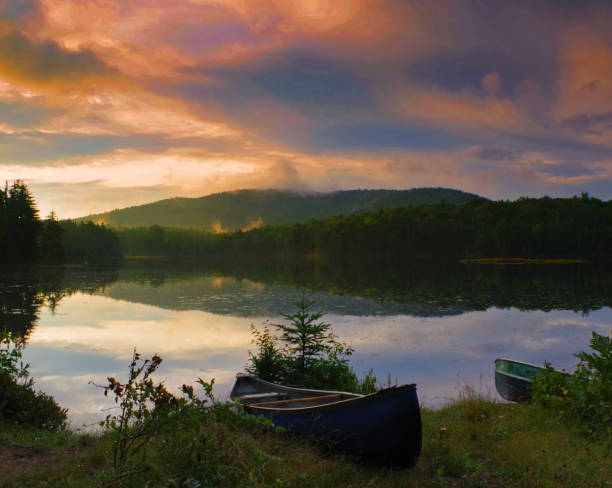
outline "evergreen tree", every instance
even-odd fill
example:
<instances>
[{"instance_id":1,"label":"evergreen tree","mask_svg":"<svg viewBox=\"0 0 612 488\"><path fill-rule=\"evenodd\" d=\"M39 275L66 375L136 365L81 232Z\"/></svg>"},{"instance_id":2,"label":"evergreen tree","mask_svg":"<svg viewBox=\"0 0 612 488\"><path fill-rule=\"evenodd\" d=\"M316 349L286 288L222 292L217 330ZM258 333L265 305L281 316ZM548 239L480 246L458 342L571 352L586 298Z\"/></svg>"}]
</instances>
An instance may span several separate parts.
<instances>
[{"instance_id":1,"label":"evergreen tree","mask_svg":"<svg viewBox=\"0 0 612 488\"><path fill-rule=\"evenodd\" d=\"M47 218L43 223L40 241L40 249L42 262L55 264L64 262L63 230L57 219L55 212L51 211Z\"/></svg>"},{"instance_id":2,"label":"evergreen tree","mask_svg":"<svg viewBox=\"0 0 612 488\"><path fill-rule=\"evenodd\" d=\"M121 260L122 255L117 234L112 230L103 225L99 225L92 222L79 223L69 220L60 222L63 233L63 244L66 260L73 263L104 264L116 264Z\"/></svg>"},{"instance_id":3,"label":"evergreen tree","mask_svg":"<svg viewBox=\"0 0 612 488\"><path fill-rule=\"evenodd\" d=\"M38 258L38 239L41 225L38 216L38 210L28 188L21 180L16 180L10 188L6 200L4 231L3 239L4 243L5 261L19 263L32 263Z\"/></svg>"},{"instance_id":4,"label":"evergreen tree","mask_svg":"<svg viewBox=\"0 0 612 488\"><path fill-rule=\"evenodd\" d=\"M0 190L0 263L4 262L7 256L6 245L6 208L8 196L8 183L6 183L4 190Z\"/></svg>"},{"instance_id":5,"label":"evergreen tree","mask_svg":"<svg viewBox=\"0 0 612 488\"><path fill-rule=\"evenodd\" d=\"M297 310L294 314L281 314L285 319L289 321L289 325L281 324L272 324L282 332L281 340L285 342L290 353L297 361L297 378L304 380L309 363L321 355L329 351L335 343L335 336L329 331L331 324L319 320L326 314L322 312L310 312L314 303L303 298L295 302Z\"/></svg>"},{"instance_id":6,"label":"evergreen tree","mask_svg":"<svg viewBox=\"0 0 612 488\"><path fill-rule=\"evenodd\" d=\"M325 312L311 312L314 302L303 299L293 302L298 310L294 314L282 314L289 324L272 324L283 333L280 338L273 336L266 323L262 332L253 327L254 342L258 345L258 353L250 353L250 360L246 367L247 371L269 381L273 381L291 385L299 385L309 388L319 388L368 393L374 392L376 380L371 371L361 382L349 366L348 359L353 351L351 347L339 341L330 328L331 324L320 321Z\"/></svg>"}]
</instances>

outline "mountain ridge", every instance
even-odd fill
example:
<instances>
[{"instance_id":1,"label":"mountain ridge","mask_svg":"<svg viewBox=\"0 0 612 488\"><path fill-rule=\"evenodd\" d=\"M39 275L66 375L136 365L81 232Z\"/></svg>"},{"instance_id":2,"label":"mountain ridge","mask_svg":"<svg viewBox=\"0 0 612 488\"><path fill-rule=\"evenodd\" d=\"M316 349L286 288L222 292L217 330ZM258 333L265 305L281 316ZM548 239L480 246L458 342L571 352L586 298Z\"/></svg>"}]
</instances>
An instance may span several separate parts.
<instances>
[{"instance_id":1,"label":"mountain ridge","mask_svg":"<svg viewBox=\"0 0 612 488\"><path fill-rule=\"evenodd\" d=\"M361 213L401 206L439 203L443 202L453 205L462 204L481 197L474 194L447 188L416 188L405 190L345 190L326 193L316 192L312 193L273 189L265 190L247 189L222 192L194 198L176 197L77 218L76 221L91 221L115 227L134 227L155 225L196 229L212 232L223 232L239 229L246 230L264 225L281 225L315 219L329 218L335 215Z\"/></svg>"}]
</instances>

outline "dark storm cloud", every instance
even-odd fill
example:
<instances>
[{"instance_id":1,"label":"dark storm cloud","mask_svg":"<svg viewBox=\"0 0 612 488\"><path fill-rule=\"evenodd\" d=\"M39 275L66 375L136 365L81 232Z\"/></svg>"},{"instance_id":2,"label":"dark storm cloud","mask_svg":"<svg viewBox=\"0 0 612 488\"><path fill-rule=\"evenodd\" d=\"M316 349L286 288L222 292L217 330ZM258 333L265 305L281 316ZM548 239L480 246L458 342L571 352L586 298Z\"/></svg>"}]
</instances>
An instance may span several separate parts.
<instances>
[{"instance_id":1,"label":"dark storm cloud","mask_svg":"<svg viewBox=\"0 0 612 488\"><path fill-rule=\"evenodd\" d=\"M313 52L289 50L277 53L251 63L230 67L206 68L189 67L182 70L187 73L199 73L224 83L224 86L214 85L214 94L229 104L247 101L255 97L263 97L275 99L285 103L303 106L324 104L343 105L368 104L368 89L355 71L349 65ZM195 99L201 98L205 100L212 91L209 84L185 86L187 92Z\"/></svg>"},{"instance_id":2,"label":"dark storm cloud","mask_svg":"<svg viewBox=\"0 0 612 488\"><path fill-rule=\"evenodd\" d=\"M376 105L370 94L368 85L356 69L348 63L332 59L314 52L287 50L254 61L236 66L182 68L183 73L202 76L202 81L190 81L185 83L169 84L165 81L155 85L155 90L170 96L178 96L200 106L203 111L211 109L228 118L233 125L255 132L266 139L310 153L316 152L328 143L338 145L323 136L320 141L317 136L325 132L328 125L343 119L351 120L374 111ZM349 127L344 140L352 140ZM342 132L341 126L337 129Z\"/></svg>"},{"instance_id":3,"label":"dark storm cloud","mask_svg":"<svg viewBox=\"0 0 612 488\"><path fill-rule=\"evenodd\" d=\"M496 147L479 147L473 149L469 151L468 155L482 161L510 161L515 159L521 152L517 150L513 149L502 148Z\"/></svg>"},{"instance_id":4,"label":"dark storm cloud","mask_svg":"<svg viewBox=\"0 0 612 488\"><path fill-rule=\"evenodd\" d=\"M57 42L50 40L39 42L33 41L20 33L16 32L0 36L0 73L37 82L67 82L79 80L90 75L98 75L113 72L110 68L91 51L87 50L75 51L69 51L61 47Z\"/></svg>"},{"instance_id":5,"label":"dark storm cloud","mask_svg":"<svg viewBox=\"0 0 612 488\"><path fill-rule=\"evenodd\" d=\"M563 120L560 125L562 127L571 129L577 132L581 132L591 134L602 134L601 129L612 129L612 112L607 113L593 114L577 114Z\"/></svg>"},{"instance_id":6,"label":"dark storm cloud","mask_svg":"<svg viewBox=\"0 0 612 488\"><path fill-rule=\"evenodd\" d=\"M474 138L445 132L441 130L395 123L387 124L369 124L328 126L322 125L313 129L307 142L322 148L337 149L351 148L352 150L377 151L387 148L396 149L404 149L425 150L429 149L444 150L459 148L476 143Z\"/></svg>"},{"instance_id":7,"label":"dark storm cloud","mask_svg":"<svg viewBox=\"0 0 612 488\"><path fill-rule=\"evenodd\" d=\"M612 155L612 151L608 146L578 140L560 137L548 137L524 135L516 135L508 138L512 145L525 150L540 151L556 155L565 159L579 161L593 161L601 159L609 159Z\"/></svg>"},{"instance_id":8,"label":"dark storm cloud","mask_svg":"<svg viewBox=\"0 0 612 488\"><path fill-rule=\"evenodd\" d=\"M18 23L22 21L27 20L36 14L39 8L39 4L38 0L0 0L0 19L6 19Z\"/></svg>"},{"instance_id":9,"label":"dark storm cloud","mask_svg":"<svg viewBox=\"0 0 612 488\"><path fill-rule=\"evenodd\" d=\"M442 51L422 59L407 67L405 75L411 80L429 86L434 86L453 91L470 90L476 93L484 94L483 79L487 74L498 73L501 79L499 95L509 97L514 96L521 82L527 81L536 82L549 88L554 86L554 81L558 74L555 58L544 53L537 53L525 46L525 51L519 50L515 51L506 47L498 52L491 47L483 47L476 50L462 51L461 48ZM549 89L547 92L551 98L553 94Z\"/></svg>"},{"instance_id":10,"label":"dark storm cloud","mask_svg":"<svg viewBox=\"0 0 612 488\"><path fill-rule=\"evenodd\" d=\"M286 52L277 59L273 59L270 65L255 69L246 75L249 82L256 86L271 96L277 97L290 103L338 104L342 105L359 103L363 104L367 103L367 89L353 71L334 60L309 53L299 52Z\"/></svg>"}]
</instances>

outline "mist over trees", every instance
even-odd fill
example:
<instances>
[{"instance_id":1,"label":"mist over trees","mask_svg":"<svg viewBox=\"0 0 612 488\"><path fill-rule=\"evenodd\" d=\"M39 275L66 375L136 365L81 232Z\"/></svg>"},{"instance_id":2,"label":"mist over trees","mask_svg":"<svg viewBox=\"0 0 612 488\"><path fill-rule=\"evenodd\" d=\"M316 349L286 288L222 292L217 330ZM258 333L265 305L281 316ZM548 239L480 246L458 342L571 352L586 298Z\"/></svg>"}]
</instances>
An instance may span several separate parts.
<instances>
[{"instance_id":1,"label":"mist over trees","mask_svg":"<svg viewBox=\"0 0 612 488\"><path fill-rule=\"evenodd\" d=\"M115 262L121 258L121 252L116 234L103 226L90 223L80 224L69 221L60 222L53 211L42 221L34 199L26 185L20 179L10 184L6 183L4 189L0 190L0 265L18 265L39 263L48 264L60 264L66 262L99 262L110 263Z\"/></svg>"},{"instance_id":2,"label":"mist over trees","mask_svg":"<svg viewBox=\"0 0 612 488\"><path fill-rule=\"evenodd\" d=\"M125 208L81 218L76 221L91 221L106 224L116 228L135 227L157 225L165 227L174 227L219 233L230 232L237 229L247 230L265 225L284 225L316 219L325 219L341 214L345 215L377 211L382 208L391 208L400 206L444 203L456 205L465 203L480 197L459 190L440 188L417 188L408 190L348 190L325 193L305 193L281 190L259 190L253 189L223 192L198 198L173 198L142 205Z\"/></svg>"}]
</instances>

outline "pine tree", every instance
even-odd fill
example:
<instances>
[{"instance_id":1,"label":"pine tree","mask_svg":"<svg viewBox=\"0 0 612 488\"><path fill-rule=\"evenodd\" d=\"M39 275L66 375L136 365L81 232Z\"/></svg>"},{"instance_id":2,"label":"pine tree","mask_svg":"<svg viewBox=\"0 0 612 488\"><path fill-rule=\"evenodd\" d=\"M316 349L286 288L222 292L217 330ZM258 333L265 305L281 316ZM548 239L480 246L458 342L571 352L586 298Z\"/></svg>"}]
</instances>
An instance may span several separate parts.
<instances>
[{"instance_id":1,"label":"pine tree","mask_svg":"<svg viewBox=\"0 0 612 488\"><path fill-rule=\"evenodd\" d=\"M8 196L8 183L6 183L4 190L0 190L0 263L7 262L6 237L6 208Z\"/></svg>"},{"instance_id":2,"label":"pine tree","mask_svg":"<svg viewBox=\"0 0 612 488\"><path fill-rule=\"evenodd\" d=\"M38 258L38 240L40 229L40 221L38 217L38 210L28 188L21 180L16 180L10 188L6 200L4 229L5 261L19 263L32 263Z\"/></svg>"},{"instance_id":3,"label":"pine tree","mask_svg":"<svg viewBox=\"0 0 612 488\"><path fill-rule=\"evenodd\" d=\"M322 312L310 312L314 302L307 301L304 297L294 303L297 308L296 314L281 314L285 319L289 321L289 325L279 324L272 324L282 332L281 340L285 342L290 353L297 361L297 378L304 380L309 363L322 354L329 352L330 348L337 342L334 335L329 331L331 324L319 320L326 314Z\"/></svg>"}]
</instances>

